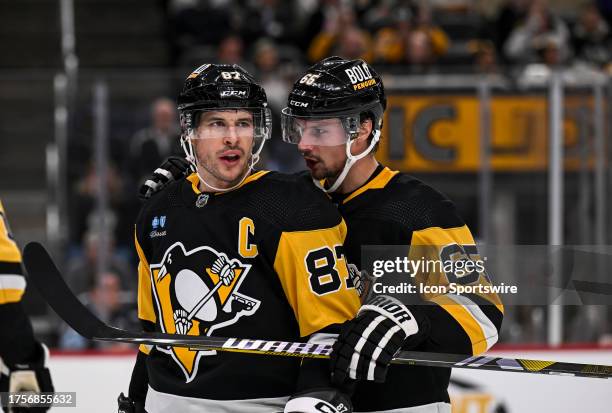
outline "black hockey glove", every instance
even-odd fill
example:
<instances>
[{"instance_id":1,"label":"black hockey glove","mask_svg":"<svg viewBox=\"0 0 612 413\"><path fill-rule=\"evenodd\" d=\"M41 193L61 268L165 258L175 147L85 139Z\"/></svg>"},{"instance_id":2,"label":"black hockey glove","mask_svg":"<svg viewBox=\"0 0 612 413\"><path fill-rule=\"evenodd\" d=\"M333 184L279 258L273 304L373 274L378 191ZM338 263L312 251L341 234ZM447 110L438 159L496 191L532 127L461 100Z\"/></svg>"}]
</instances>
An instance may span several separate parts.
<instances>
[{"instance_id":1,"label":"black hockey glove","mask_svg":"<svg viewBox=\"0 0 612 413\"><path fill-rule=\"evenodd\" d=\"M139 189L138 196L143 201L148 199L155 193L159 191L172 182L186 177L191 169L191 165L188 161L181 157L171 156L166 159L144 182Z\"/></svg>"},{"instance_id":2,"label":"black hockey glove","mask_svg":"<svg viewBox=\"0 0 612 413\"><path fill-rule=\"evenodd\" d=\"M140 403L135 401L131 398L129 396L125 396L123 392L121 392L117 400L118 404L118 413L147 413L144 409L144 402Z\"/></svg>"},{"instance_id":3,"label":"black hockey glove","mask_svg":"<svg viewBox=\"0 0 612 413\"><path fill-rule=\"evenodd\" d=\"M49 356L49 352L46 346L41 343L37 343L35 352L28 360L8 366L9 370L9 392L29 392L34 393L49 392L53 392L54 388L47 365ZM45 407L25 408L15 407L10 410L14 413L25 412L46 412L50 407L50 405Z\"/></svg>"},{"instance_id":4,"label":"black hockey glove","mask_svg":"<svg viewBox=\"0 0 612 413\"><path fill-rule=\"evenodd\" d=\"M385 380L389 364L395 354L402 346L408 337L418 333L419 327L415 318L409 309L397 299L388 296L380 295L372 299L361 307L356 317L342 325L341 332L333 347L330 362L333 382L338 385L344 384L348 379L381 382Z\"/></svg>"},{"instance_id":5,"label":"black hockey glove","mask_svg":"<svg viewBox=\"0 0 612 413\"><path fill-rule=\"evenodd\" d=\"M295 394L290 398L285 407L284 413L353 413L352 405L348 396L333 388L322 388L305 391Z\"/></svg>"},{"instance_id":6,"label":"black hockey glove","mask_svg":"<svg viewBox=\"0 0 612 413\"><path fill-rule=\"evenodd\" d=\"M135 404L133 400L126 396L125 396L123 392L121 392L117 400L118 404L118 413L134 413L136 412L136 408Z\"/></svg>"}]
</instances>

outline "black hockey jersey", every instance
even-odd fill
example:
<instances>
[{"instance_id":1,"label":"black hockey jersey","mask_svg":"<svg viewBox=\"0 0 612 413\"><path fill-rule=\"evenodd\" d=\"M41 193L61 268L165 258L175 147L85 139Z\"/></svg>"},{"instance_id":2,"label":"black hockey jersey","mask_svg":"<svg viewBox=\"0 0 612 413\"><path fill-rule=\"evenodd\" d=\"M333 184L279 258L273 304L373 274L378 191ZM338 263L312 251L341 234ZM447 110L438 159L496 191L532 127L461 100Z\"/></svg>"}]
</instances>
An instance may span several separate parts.
<instances>
[{"instance_id":1,"label":"black hockey jersey","mask_svg":"<svg viewBox=\"0 0 612 413\"><path fill-rule=\"evenodd\" d=\"M136 246L140 261L138 303L139 317L147 330L187 334L289 341L304 341L312 334L352 318L359 307L359 298L350 280L345 261L338 251L346 236L346 225L337 210L309 179L261 170L249 176L239 188L225 193L200 193L196 174L172 184L145 204L136 223ZM173 348L141 346L141 351L148 354L147 361L149 384L156 391L185 397L218 400L236 400L285 396L294 392L301 359Z\"/></svg>"},{"instance_id":2,"label":"black hockey jersey","mask_svg":"<svg viewBox=\"0 0 612 413\"><path fill-rule=\"evenodd\" d=\"M348 232L344 247L349 261L361 266L362 260L362 246L373 245L409 245L408 258L418 260L424 251L432 258L443 259L447 256L454 259L473 258L477 254L474 240L468 228L456 212L454 205L440 193L415 178L379 165L368 181L363 186L348 194L333 194L333 199L347 224ZM475 355L488 350L497 340L503 316L503 305L496 294L464 294L460 296L452 294L422 294L420 298L424 304L412 308L420 324L419 343L415 348L411 341L410 350ZM386 382L382 384L363 382L358 386L354 399L355 411L377 411L449 401L447 390L451 369L424 367L413 367L392 365L389 369ZM458 279L456 275L432 271L416 274L415 284L446 285ZM470 280L470 284L490 284L486 274L480 274L476 279Z\"/></svg>"},{"instance_id":3,"label":"black hockey jersey","mask_svg":"<svg viewBox=\"0 0 612 413\"><path fill-rule=\"evenodd\" d=\"M11 234L5 214L4 208L0 200L0 335L0 357L9 365L26 360L35 349L35 341L31 325L21 305L21 299L25 290L26 284L21 263L21 254Z\"/></svg>"}]
</instances>

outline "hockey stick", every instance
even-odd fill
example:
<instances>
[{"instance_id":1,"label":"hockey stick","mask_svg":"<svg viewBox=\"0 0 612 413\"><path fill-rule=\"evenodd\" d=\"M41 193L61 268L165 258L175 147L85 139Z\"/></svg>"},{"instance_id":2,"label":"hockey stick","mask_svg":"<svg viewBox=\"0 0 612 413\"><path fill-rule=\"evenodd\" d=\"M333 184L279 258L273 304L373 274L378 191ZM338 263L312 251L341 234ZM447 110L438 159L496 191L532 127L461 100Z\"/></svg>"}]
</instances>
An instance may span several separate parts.
<instances>
[{"instance_id":1,"label":"hockey stick","mask_svg":"<svg viewBox=\"0 0 612 413\"><path fill-rule=\"evenodd\" d=\"M102 322L83 305L69 289L49 254L41 244L32 242L26 246L24 252L24 263L28 273L28 278L37 288L49 304L64 321L85 338L104 341L112 341L163 346L174 346L200 350L211 350L285 356L327 358L331 352L331 345L291 342L257 340L238 338L228 338L128 331L110 326ZM607 378L612 376L612 366L482 356L466 357L462 355L407 351L401 351L394 357L393 363L407 365L504 371L598 378Z\"/></svg>"}]
</instances>

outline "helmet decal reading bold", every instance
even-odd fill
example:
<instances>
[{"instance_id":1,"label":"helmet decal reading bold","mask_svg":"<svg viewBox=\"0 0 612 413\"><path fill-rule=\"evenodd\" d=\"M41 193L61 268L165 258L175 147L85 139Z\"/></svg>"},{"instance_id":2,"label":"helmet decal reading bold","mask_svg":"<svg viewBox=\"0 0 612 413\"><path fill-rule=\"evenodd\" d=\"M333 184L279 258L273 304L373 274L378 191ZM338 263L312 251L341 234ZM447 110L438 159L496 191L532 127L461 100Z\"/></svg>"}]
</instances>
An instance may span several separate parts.
<instances>
[{"instance_id":1,"label":"helmet decal reading bold","mask_svg":"<svg viewBox=\"0 0 612 413\"><path fill-rule=\"evenodd\" d=\"M357 84L355 83L366 81L364 80L372 79L373 77L366 63L354 66L344 70L352 84Z\"/></svg>"},{"instance_id":2,"label":"helmet decal reading bold","mask_svg":"<svg viewBox=\"0 0 612 413\"><path fill-rule=\"evenodd\" d=\"M353 90L358 90L366 88L377 84L366 62L354 66L345 70L346 75L353 86Z\"/></svg>"}]
</instances>

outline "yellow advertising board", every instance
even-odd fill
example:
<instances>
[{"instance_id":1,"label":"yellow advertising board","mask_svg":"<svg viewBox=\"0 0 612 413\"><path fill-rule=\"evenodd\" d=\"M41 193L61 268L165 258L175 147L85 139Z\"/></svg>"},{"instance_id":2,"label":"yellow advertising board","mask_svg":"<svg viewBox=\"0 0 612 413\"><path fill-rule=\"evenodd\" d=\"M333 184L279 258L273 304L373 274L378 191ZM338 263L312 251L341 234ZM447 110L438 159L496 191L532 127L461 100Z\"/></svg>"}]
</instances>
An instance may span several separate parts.
<instances>
[{"instance_id":1,"label":"yellow advertising board","mask_svg":"<svg viewBox=\"0 0 612 413\"><path fill-rule=\"evenodd\" d=\"M377 156L380 161L396 169L417 172L476 172L481 166L481 146L480 141L481 117L478 97L474 95L389 95L380 147ZM548 149L548 107L546 95L502 95L491 98L489 128L491 141L489 162L493 170L502 172L525 171L541 171L547 169ZM581 164L593 166L592 142L593 120L592 97L577 96L566 96L564 113L565 169L576 170Z\"/></svg>"}]
</instances>

